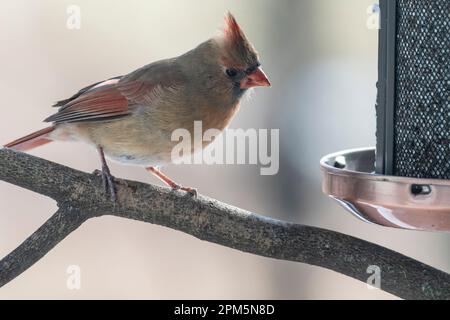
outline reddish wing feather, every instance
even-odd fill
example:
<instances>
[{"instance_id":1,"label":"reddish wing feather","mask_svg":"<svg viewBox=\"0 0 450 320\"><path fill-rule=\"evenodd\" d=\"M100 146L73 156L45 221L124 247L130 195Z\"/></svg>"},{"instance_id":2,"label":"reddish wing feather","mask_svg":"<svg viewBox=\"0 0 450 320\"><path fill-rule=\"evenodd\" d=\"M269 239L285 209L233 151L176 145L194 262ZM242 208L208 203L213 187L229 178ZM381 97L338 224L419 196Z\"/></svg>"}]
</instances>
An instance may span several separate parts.
<instances>
[{"instance_id":1,"label":"reddish wing feather","mask_svg":"<svg viewBox=\"0 0 450 320\"><path fill-rule=\"evenodd\" d=\"M155 87L142 81L130 81L125 83L107 84L97 88L91 92L87 92L68 102L55 114L44 120L44 121L57 123L70 122L97 121L108 120L126 116L130 114L130 106L139 103L146 98Z\"/></svg>"},{"instance_id":2,"label":"reddish wing feather","mask_svg":"<svg viewBox=\"0 0 450 320\"><path fill-rule=\"evenodd\" d=\"M54 107L61 107L65 105L69 102L88 92L93 90L100 86L102 86L106 84L117 83L123 77L121 76L116 76L118 77L111 78L105 81L102 81L95 83L83 88L73 95L70 98L58 101L52 106Z\"/></svg>"}]
</instances>

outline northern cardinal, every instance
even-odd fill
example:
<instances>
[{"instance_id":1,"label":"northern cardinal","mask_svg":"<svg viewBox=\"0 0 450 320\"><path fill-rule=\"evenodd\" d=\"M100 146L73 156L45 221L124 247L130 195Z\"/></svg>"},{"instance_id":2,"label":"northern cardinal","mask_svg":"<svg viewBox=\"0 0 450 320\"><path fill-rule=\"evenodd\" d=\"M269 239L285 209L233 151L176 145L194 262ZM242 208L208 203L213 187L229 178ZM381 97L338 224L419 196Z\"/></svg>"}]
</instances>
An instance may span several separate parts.
<instances>
[{"instance_id":1,"label":"northern cardinal","mask_svg":"<svg viewBox=\"0 0 450 320\"><path fill-rule=\"evenodd\" d=\"M116 192L114 181L104 157L125 164L141 166L159 178L172 188L186 191L196 195L196 189L181 186L162 173L157 167L171 162L171 151L178 141L171 141L171 133L178 128L184 128L190 131L193 138L194 121L202 121L202 131L214 128L222 131L226 128L239 109L239 101L248 89L259 86L270 86L270 82L260 66L257 52L248 40L232 14L228 13L225 17L225 27L223 33L202 43L192 50L177 57L151 63L128 74L96 83L82 89L68 99L53 104L59 111L43 121L52 122L51 126L9 143L5 147L21 151L29 150L56 140L85 142L97 148L102 164L101 176L106 190L115 202ZM199 151L192 148L191 152Z\"/></svg>"}]
</instances>

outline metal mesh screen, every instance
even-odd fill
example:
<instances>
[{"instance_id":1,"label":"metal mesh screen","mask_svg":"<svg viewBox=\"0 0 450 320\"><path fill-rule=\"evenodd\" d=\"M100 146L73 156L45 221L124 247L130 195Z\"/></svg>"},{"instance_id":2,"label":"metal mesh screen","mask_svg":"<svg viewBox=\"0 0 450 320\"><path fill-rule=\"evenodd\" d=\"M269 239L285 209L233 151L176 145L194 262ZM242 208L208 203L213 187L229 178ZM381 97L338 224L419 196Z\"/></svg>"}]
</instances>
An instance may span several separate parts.
<instances>
[{"instance_id":1,"label":"metal mesh screen","mask_svg":"<svg viewBox=\"0 0 450 320\"><path fill-rule=\"evenodd\" d=\"M393 169L395 175L411 177L450 179L450 67L450 0L397 0L396 17L396 51L395 84L394 129L394 146Z\"/></svg>"}]
</instances>

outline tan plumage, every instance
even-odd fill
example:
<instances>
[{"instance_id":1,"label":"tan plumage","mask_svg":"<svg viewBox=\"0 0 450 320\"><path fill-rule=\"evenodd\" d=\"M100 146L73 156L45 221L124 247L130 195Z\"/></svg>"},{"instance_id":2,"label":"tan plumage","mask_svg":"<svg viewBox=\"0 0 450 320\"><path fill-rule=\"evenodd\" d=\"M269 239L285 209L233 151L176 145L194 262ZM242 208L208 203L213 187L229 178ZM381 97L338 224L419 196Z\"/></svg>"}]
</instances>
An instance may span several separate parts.
<instances>
[{"instance_id":1,"label":"tan plumage","mask_svg":"<svg viewBox=\"0 0 450 320\"><path fill-rule=\"evenodd\" d=\"M154 62L124 76L117 77L86 87L70 98L56 103L59 111L44 121L54 123L51 128L28 136L33 139L33 143L27 143L27 136L5 146L22 150L26 150L52 140L72 140L85 142L98 148L102 159L104 179L114 197L114 190L109 172L104 157L127 164L144 166L174 188L181 188L153 167L163 165L171 161L171 151L177 142L171 141L172 131L181 128L188 129L193 137L194 121L202 121L203 131L213 128L223 130L227 127L239 108L239 100L248 88L259 86L268 86L269 82L261 69L257 54L232 15L228 14L226 18L226 27L223 35L206 41L187 53L175 58ZM182 188L189 191L194 189Z\"/></svg>"}]
</instances>

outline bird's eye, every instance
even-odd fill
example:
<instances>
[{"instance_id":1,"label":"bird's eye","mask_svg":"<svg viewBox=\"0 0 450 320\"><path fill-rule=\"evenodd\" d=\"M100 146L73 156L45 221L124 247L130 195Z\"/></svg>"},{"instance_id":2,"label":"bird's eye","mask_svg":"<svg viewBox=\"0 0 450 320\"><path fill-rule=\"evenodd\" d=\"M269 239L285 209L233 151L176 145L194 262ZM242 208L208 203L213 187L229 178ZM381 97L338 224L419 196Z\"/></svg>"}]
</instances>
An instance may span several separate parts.
<instances>
[{"instance_id":1,"label":"bird's eye","mask_svg":"<svg viewBox=\"0 0 450 320\"><path fill-rule=\"evenodd\" d=\"M237 76L238 73L237 70L233 69L226 69L226 73L229 77L233 78L233 77Z\"/></svg>"}]
</instances>

